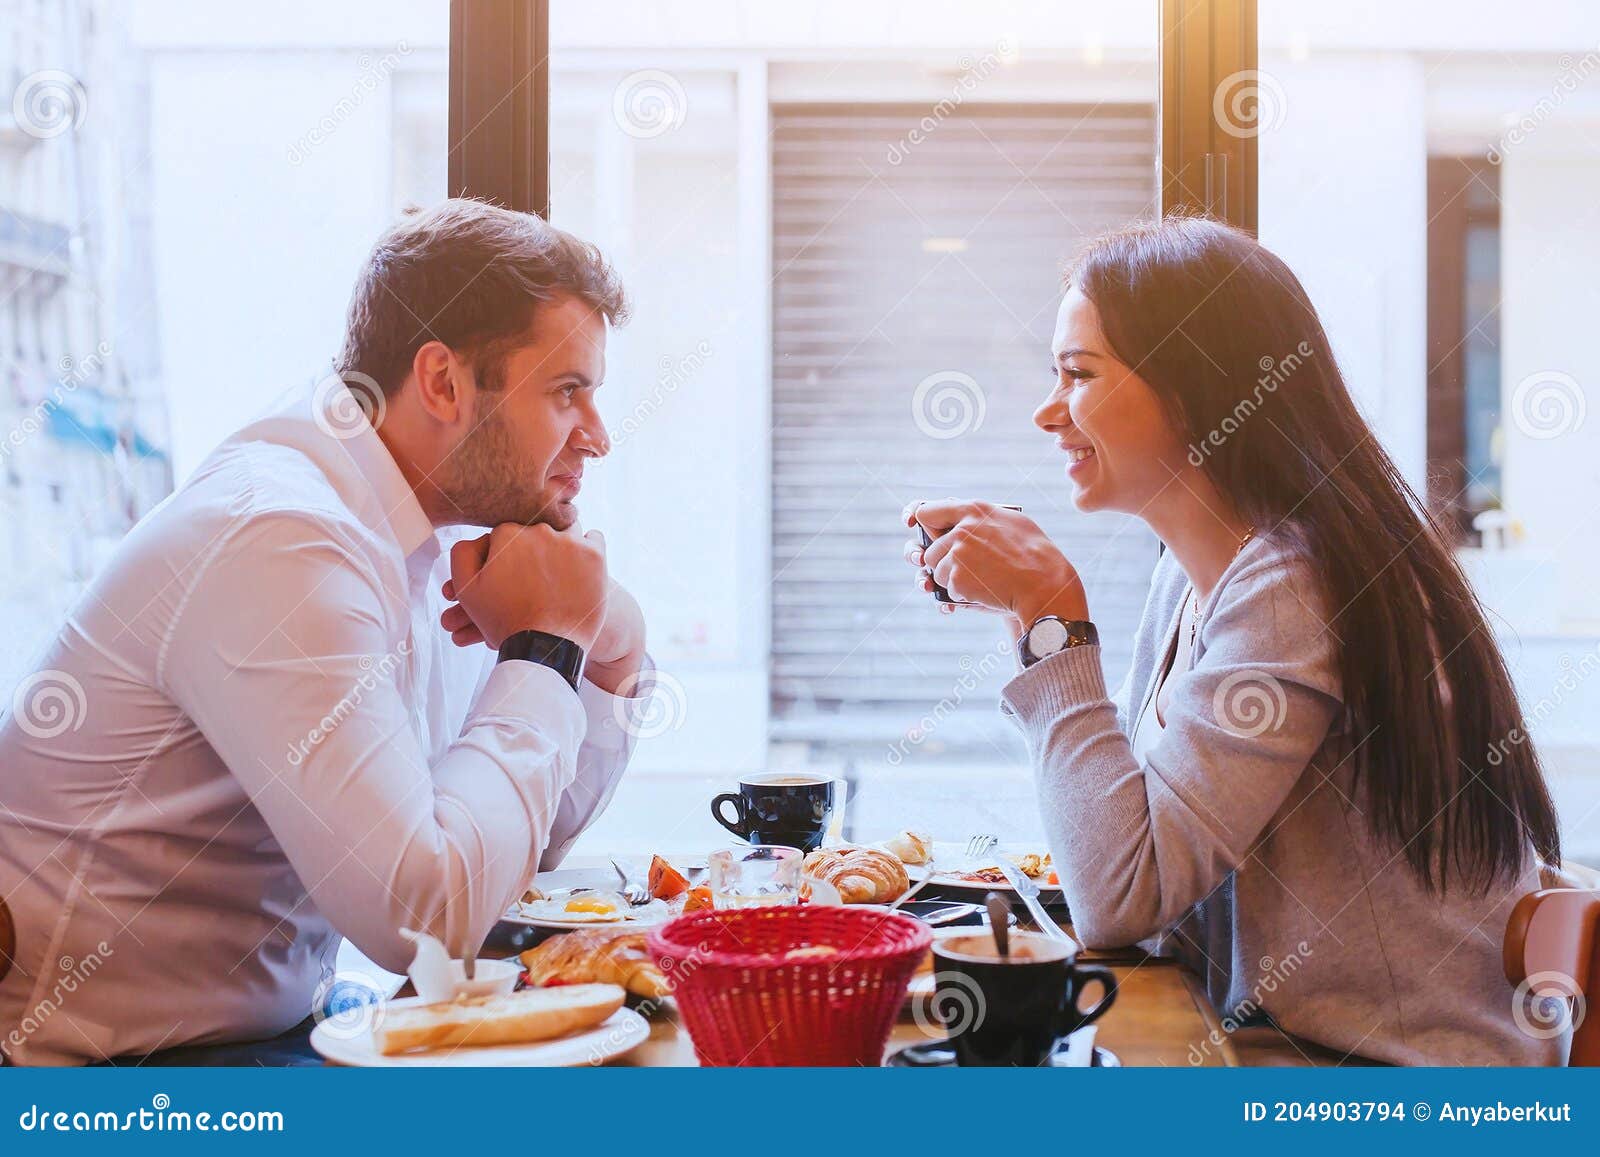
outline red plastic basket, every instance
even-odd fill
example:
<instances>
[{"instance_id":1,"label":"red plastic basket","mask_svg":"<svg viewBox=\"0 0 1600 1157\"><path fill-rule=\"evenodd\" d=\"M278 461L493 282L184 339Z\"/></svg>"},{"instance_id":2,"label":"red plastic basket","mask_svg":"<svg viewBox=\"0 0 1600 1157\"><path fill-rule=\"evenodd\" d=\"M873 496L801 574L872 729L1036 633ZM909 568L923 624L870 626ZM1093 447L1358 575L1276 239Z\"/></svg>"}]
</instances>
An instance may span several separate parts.
<instances>
[{"instance_id":1,"label":"red plastic basket","mask_svg":"<svg viewBox=\"0 0 1600 1157\"><path fill-rule=\"evenodd\" d=\"M912 975L932 942L931 930L919 921L904 916L832 906L805 906L702 911L675 919L649 933L648 944L656 963L667 977L700 1062L712 1066L878 1066ZM794 956L794 951L821 947L835 950L827 955Z\"/></svg>"}]
</instances>

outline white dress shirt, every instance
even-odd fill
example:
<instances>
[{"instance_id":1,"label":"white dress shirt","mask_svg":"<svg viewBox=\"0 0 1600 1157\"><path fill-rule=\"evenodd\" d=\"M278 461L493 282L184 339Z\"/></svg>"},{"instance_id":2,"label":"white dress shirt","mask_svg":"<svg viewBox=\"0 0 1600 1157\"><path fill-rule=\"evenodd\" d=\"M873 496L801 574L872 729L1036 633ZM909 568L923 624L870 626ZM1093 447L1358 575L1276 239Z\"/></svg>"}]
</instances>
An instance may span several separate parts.
<instances>
[{"instance_id":1,"label":"white dress shirt","mask_svg":"<svg viewBox=\"0 0 1600 1157\"><path fill-rule=\"evenodd\" d=\"M428 929L457 951L478 943L541 867L550 868L609 800L628 758L641 699L616 699L585 680L578 694L552 669L519 660L496 665L488 647L455 648L438 623L449 559L392 457L364 419L351 427L352 399L303 391L217 448L185 485L133 529L72 614L0 724L0 890L18 925L17 965L0 987L0 1047L13 1063L68 1064L183 1045L269 1037L306 1018L344 935L382 967L402 972L413 955L399 928Z\"/></svg>"}]
</instances>

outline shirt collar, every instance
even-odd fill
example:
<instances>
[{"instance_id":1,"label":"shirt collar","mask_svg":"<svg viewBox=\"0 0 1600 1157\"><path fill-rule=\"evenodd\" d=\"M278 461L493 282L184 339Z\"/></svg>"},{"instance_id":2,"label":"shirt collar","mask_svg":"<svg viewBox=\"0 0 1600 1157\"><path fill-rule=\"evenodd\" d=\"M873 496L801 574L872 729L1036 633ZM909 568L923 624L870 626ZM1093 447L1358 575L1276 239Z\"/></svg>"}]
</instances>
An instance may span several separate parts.
<instances>
[{"instance_id":1,"label":"shirt collar","mask_svg":"<svg viewBox=\"0 0 1600 1157\"><path fill-rule=\"evenodd\" d=\"M431 544L437 554L435 531L416 496L387 447L370 424L364 424L360 431L344 443L352 460L371 487L372 494L381 510L403 554L408 557Z\"/></svg>"},{"instance_id":2,"label":"shirt collar","mask_svg":"<svg viewBox=\"0 0 1600 1157\"><path fill-rule=\"evenodd\" d=\"M356 395L334 374L290 392L273 410L234 435L229 442L266 441L291 446L315 462L353 513L372 529L388 534L406 559L429 547L435 556L440 550L433 526L389 450L378 435ZM381 423L382 398L376 405Z\"/></svg>"}]
</instances>

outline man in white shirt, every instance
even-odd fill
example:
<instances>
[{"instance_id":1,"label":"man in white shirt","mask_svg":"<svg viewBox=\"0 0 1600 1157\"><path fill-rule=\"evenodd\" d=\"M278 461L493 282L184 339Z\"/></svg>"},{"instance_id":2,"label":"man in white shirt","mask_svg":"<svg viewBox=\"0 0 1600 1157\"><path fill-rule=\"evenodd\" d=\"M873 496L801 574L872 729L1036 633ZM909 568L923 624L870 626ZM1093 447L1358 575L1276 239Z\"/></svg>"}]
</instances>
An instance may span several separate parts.
<instances>
[{"instance_id":1,"label":"man in white shirt","mask_svg":"<svg viewBox=\"0 0 1600 1157\"><path fill-rule=\"evenodd\" d=\"M609 800L628 758L649 671L638 604L607 576L603 540L575 525L584 464L610 449L593 397L603 377L606 328L625 316L622 288L598 251L531 216L459 199L405 219L379 240L356 286L337 372L235 435L129 534L16 696L0 728L0 891L17 925L16 961L0 988L0 1049L12 1063L72 1064L187 1045L270 1038L308 1017L343 936L387 969L404 970L412 954L399 929L429 930L460 955L473 950L541 867L551 867ZM442 555L437 530L456 525L494 528Z\"/></svg>"}]
</instances>

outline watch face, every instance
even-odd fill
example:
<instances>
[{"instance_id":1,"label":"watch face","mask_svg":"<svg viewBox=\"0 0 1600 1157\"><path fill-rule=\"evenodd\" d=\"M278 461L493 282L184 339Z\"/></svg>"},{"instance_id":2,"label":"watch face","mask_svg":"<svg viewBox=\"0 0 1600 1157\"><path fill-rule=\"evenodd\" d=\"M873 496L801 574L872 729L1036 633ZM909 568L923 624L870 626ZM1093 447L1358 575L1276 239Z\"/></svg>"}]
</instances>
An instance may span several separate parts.
<instances>
[{"instance_id":1,"label":"watch face","mask_svg":"<svg viewBox=\"0 0 1600 1157\"><path fill-rule=\"evenodd\" d=\"M1027 648L1034 658L1043 658L1064 649L1068 639L1068 631L1066 625L1057 619L1049 618L1040 621L1033 626L1027 635Z\"/></svg>"}]
</instances>

